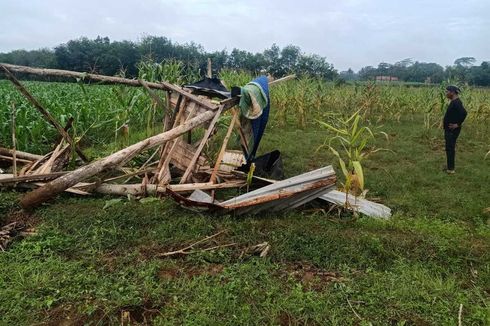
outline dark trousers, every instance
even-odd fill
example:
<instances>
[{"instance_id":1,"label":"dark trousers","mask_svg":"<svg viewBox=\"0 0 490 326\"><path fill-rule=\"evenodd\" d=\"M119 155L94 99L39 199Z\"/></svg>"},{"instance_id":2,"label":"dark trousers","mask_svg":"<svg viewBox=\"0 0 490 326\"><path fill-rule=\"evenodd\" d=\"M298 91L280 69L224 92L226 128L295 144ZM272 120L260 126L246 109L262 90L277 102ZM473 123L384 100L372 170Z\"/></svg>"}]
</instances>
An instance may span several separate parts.
<instances>
[{"instance_id":1,"label":"dark trousers","mask_svg":"<svg viewBox=\"0 0 490 326\"><path fill-rule=\"evenodd\" d=\"M455 166L455 150L456 142L462 128L458 128L453 130L445 129L444 133L445 135L445 147L447 159L447 169L450 170L454 170Z\"/></svg>"}]
</instances>

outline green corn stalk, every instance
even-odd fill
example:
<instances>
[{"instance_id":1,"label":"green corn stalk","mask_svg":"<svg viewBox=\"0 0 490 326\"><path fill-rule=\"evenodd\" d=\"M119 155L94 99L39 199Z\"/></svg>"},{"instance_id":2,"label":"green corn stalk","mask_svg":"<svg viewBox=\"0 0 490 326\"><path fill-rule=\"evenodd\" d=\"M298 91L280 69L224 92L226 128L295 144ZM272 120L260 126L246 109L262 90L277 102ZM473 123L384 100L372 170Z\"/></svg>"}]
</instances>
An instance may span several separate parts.
<instances>
[{"instance_id":1,"label":"green corn stalk","mask_svg":"<svg viewBox=\"0 0 490 326\"><path fill-rule=\"evenodd\" d=\"M365 150L370 141L376 136L369 127L361 125L361 120L360 109L346 119L338 119L336 125L322 121L317 121L320 125L326 128L334 134L333 136L328 136L321 148L326 146L338 160L345 181L342 183L343 189L347 194L351 193L356 196L362 193L365 188L365 177L363 169L362 162L369 154L381 149L372 149L366 152ZM380 134L387 136L385 132L377 132Z\"/></svg>"}]
</instances>

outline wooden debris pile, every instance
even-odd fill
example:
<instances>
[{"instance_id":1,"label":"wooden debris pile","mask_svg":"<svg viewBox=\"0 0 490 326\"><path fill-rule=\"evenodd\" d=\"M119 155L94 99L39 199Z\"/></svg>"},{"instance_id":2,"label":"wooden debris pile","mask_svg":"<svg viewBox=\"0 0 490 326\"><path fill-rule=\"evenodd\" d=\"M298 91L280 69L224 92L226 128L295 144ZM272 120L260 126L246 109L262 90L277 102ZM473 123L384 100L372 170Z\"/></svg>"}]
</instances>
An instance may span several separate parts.
<instances>
[{"instance_id":1,"label":"wooden debris pile","mask_svg":"<svg viewBox=\"0 0 490 326\"><path fill-rule=\"evenodd\" d=\"M63 191L79 195L102 194L143 196L164 194L169 195L187 207L226 212L253 213L298 207L335 189L336 176L332 168L328 167L278 182L256 178L235 169L244 162L244 154L226 149L231 136L236 129L241 147L245 153L249 149L247 129L241 127L239 113L236 108L240 96L222 98L218 101L211 96L165 82L153 83L147 81L52 69L41 69L0 63L0 69L22 94L58 132L61 137L47 155L36 155L15 150L15 127L12 133L14 149L0 148L0 167L11 169L11 174L0 174L0 187L14 187L30 189L21 199L20 204L24 209L31 209L55 197ZM162 132L138 142L98 160L90 161L69 133L70 126L77 121L70 120L66 126L61 126L43 105L36 100L16 78L14 73L70 78L139 87L143 87L157 106L164 114ZM222 189L250 187L250 180L258 181L267 186L222 202L216 201L216 192ZM224 137L218 145L219 150L214 158L205 153L205 148L214 141L219 119L225 114L231 114L231 120ZM145 153L149 158L143 163L136 167L132 159ZM75 169L67 169L74 152L77 157ZM272 85L295 77L289 76L268 83ZM154 90L164 91L166 95L163 100Z\"/></svg>"}]
</instances>

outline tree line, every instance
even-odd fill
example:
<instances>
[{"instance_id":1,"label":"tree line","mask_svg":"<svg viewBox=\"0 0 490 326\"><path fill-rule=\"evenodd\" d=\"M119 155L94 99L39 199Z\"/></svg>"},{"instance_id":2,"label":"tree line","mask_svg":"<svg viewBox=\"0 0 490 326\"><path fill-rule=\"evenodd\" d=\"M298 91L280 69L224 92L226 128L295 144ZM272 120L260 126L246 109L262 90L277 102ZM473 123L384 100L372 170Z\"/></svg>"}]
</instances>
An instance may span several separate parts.
<instances>
[{"instance_id":1,"label":"tree line","mask_svg":"<svg viewBox=\"0 0 490 326\"><path fill-rule=\"evenodd\" d=\"M208 52L200 45L193 42L184 44L176 43L166 37L156 36L146 36L137 42L129 41L112 41L107 37L98 37L94 39L82 38L71 40L52 49L26 50L16 50L6 53L0 53L0 62L22 65L98 73L106 75L123 74L128 77L138 76L137 66L139 62L149 60L160 62L169 59L176 59L194 70L206 71L207 59L211 58L214 75L224 68L249 71L255 74L266 73L278 77L293 73L321 78L328 80L340 79L347 80L375 80L377 76L393 76L404 82L437 83L448 80L482 86L490 86L490 61L485 61L475 66L476 59L472 57L458 58L452 66L443 67L437 63L415 62L411 59L405 59L393 64L382 62L377 67L367 66L355 72L351 69L338 73L334 66L321 56L302 52L299 46L289 45L281 48L275 44L262 52L254 53L238 49Z\"/></svg>"},{"instance_id":2,"label":"tree line","mask_svg":"<svg viewBox=\"0 0 490 326\"><path fill-rule=\"evenodd\" d=\"M317 55L303 53L299 47L291 45L281 48L275 44L261 53L254 53L234 48L231 52L225 50L212 52L206 52L202 46L195 43L178 44L165 37L153 36L146 36L140 42L124 41L112 41L107 37L99 37L95 39L81 38L59 45L53 49L28 50L17 50L6 53L0 53L0 62L20 65L62 69L111 75L123 73L128 77L134 77L138 75L137 64L144 60L151 60L155 62L161 62L168 59L174 59L193 69L198 69L204 73L207 67L207 59L211 58L213 73L217 73L224 68L249 71L255 74L266 73L279 77L291 73L314 76L330 80L337 78L338 74L331 64L327 62L325 58Z\"/></svg>"}]
</instances>

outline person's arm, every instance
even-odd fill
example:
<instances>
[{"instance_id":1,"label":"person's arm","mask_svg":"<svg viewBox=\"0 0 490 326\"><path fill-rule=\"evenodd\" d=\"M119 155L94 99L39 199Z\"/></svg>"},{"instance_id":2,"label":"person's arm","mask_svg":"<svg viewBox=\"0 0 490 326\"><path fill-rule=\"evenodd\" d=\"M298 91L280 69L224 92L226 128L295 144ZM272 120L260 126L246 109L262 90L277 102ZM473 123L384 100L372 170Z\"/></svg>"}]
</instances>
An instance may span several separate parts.
<instances>
[{"instance_id":1,"label":"person's arm","mask_svg":"<svg viewBox=\"0 0 490 326\"><path fill-rule=\"evenodd\" d=\"M464 121L465 120L467 116L467 112L462 104L458 107L458 125L461 126Z\"/></svg>"}]
</instances>

